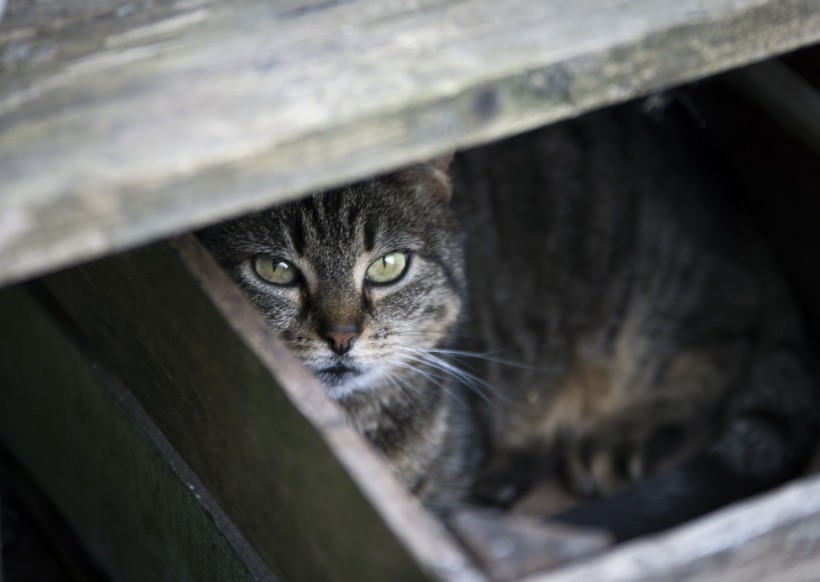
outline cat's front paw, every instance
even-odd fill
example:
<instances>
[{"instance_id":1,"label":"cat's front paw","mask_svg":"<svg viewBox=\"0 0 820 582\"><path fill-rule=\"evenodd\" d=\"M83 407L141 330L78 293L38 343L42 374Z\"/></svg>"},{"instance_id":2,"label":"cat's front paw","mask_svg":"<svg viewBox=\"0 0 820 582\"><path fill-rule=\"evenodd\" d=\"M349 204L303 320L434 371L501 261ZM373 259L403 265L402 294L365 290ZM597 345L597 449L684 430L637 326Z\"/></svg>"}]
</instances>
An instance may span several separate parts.
<instances>
[{"instance_id":1,"label":"cat's front paw","mask_svg":"<svg viewBox=\"0 0 820 582\"><path fill-rule=\"evenodd\" d=\"M680 458L685 451L690 449L693 441L683 428L673 425L650 427L618 423L598 427L594 430L582 433L569 433L562 435L559 445L559 456L562 476L570 490L585 497L605 497L619 492L637 481Z\"/></svg>"}]
</instances>

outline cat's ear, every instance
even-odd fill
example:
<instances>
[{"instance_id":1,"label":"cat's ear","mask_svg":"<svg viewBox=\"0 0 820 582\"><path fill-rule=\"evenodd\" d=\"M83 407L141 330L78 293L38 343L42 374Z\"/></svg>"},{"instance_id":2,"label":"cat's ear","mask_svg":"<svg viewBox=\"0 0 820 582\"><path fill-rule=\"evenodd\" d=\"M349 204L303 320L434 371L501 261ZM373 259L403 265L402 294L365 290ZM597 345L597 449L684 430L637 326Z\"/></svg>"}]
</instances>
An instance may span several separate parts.
<instances>
[{"instance_id":1,"label":"cat's ear","mask_svg":"<svg viewBox=\"0 0 820 582\"><path fill-rule=\"evenodd\" d=\"M397 176L402 183L415 187L421 192L444 202L448 202L452 196L451 166L454 154L448 153L434 158L425 162L413 165L397 172Z\"/></svg>"}]
</instances>

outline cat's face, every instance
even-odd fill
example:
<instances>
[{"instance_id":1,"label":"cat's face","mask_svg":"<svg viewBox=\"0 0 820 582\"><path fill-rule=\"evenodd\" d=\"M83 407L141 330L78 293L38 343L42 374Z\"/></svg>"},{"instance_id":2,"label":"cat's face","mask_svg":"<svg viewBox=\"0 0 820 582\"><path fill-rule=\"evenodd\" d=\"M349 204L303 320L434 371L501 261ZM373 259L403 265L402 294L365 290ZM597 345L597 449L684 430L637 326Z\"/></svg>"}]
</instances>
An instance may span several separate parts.
<instances>
[{"instance_id":1,"label":"cat's face","mask_svg":"<svg viewBox=\"0 0 820 582\"><path fill-rule=\"evenodd\" d=\"M463 270L459 236L447 206L446 196L429 185L393 176L306 198L205 230L199 236L267 317L270 324L310 370L323 382L332 398L342 398L357 391L401 383L401 373L417 359L418 351L439 346L452 330L462 304Z\"/></svg>"}]
</instances>

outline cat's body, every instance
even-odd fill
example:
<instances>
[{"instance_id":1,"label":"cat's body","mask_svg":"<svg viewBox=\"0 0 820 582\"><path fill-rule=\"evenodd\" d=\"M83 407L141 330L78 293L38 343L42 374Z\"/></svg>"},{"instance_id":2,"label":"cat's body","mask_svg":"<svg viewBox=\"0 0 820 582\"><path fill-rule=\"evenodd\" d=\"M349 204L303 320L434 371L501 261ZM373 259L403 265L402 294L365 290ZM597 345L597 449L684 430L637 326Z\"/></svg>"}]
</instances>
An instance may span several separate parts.
<instances>
[{"instance_id":1,"label":"cat's body","mask_svg":"<svg viewBox=\"0 0 820 582\"><path fill-rule=\"evenodd\" d=\"M467 233L466 284L459 234L447 208L448 188L443 161L297 202L205 231L202 239L267 315L276 329L350 414L355 426L383 451L399 477L431 507L445 511L461 502L479 477L481 464L515 483L551 470L559 471L574 490L593 497L627 491L617 498L585 506L562 517L582 523L604 523L623 538L663 527L789 478L799 471L813 446L818 395L804 355L800 328L789 296L754 235L726 204L726 185L712 174L673 122L656 123L629 107L605 112L457 155L454 167L455 203ZM252 259L260 253L288 260L302 273L302 283L272 287L253 273ZM396 250L410 258L404 274L384 285L367 282L368 265ZM447 369L459 356L438 351L447 346L488 355L471 366L482 380L476 381ZM515 464L519 474L503 473L506 459ZM453 335L460 318L462 334Z\"/></svg>"},{"instance_id":2,"label":"cat's body","mask_svg":"<svg viewBox=\"0 0 820 582\"><path fill-rule=\"evenodd\" d=\"M497 355L493 360L480 361L478 373L504 394L481 409L484 423L489 429L494 471L507 475L506 459L527 486L525 471L558 471L574 492L607 497L640 480L641 486L613 500L584 506L564 516L579 523L605 523L622 539L664 527L785 480L800 471L813 446L818 410L817 389L793 302L766 249L733 199L733 184L724 178L695 132L673 112L658 122L630 107L606 111L466 153L455 167L455 205L470 197L460 215L467 235L467 269L470 276L470 310L464 325L464 342L470 350ZM480 277L481 268L492 263L492 278ZM497 359L511 360L526 366L508 366Z\"/></svg>"}]
</instances>

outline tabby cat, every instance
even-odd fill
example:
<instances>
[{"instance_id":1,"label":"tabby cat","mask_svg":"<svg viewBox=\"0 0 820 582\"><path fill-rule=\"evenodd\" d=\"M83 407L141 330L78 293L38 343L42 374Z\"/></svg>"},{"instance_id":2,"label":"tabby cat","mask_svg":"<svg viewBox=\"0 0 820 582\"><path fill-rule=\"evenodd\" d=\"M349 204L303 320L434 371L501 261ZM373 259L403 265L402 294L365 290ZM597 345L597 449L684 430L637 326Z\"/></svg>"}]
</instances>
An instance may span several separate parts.
<instances>
[{"instance_id":1,"label":"tabby cat","mask_svg":"<svg viewBox=\"0 0 820 582\"><path fill-rule=\"evenodd\" d=\"M441 158L334 191L324 192L210 228L199 234L205 244L260 308L271 325L349 414L354 426L380 450L400 479L431 508L443 513L480 494L494 502L507 503L544 475L559 474L571 490L594 500L555 517L564 521L608 527L620 540L661 529L787 480L801 471L814 446L819 396L795 309L761 242L733 205L733 186L715 167L687 121L671 110L659 121L630 104L565 122L502 142Z\"/></svg>"}]
</instances>

